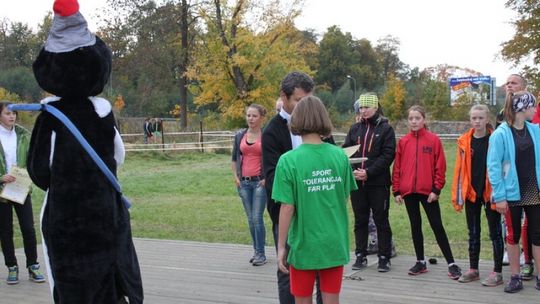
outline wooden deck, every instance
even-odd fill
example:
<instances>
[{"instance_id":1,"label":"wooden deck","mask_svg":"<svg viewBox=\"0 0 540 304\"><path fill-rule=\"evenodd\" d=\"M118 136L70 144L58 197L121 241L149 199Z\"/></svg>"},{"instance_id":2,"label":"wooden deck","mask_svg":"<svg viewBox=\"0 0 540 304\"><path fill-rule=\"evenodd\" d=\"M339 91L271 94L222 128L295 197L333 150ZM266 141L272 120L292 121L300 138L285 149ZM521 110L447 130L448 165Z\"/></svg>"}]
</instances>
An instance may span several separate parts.
<instances>
[{"instance_id":1,"label":"wooden deck","mask_svg":"<svg viewBox=\"0 0 540 304\"><path fill-rule=\"evenodd\" d=\"M253 267L248 262L252 252L249 246L239 245L144 239L135 239L143 277L146 303L157 304L246 303L277 303L276 268L274 248L267 248L269 263L259 267ZM540 292L534 288L534 281L524 282L524 290L516 294L505 294L502 286L491 288L481 286L480 281L464 284L449 279L446 274L446 266L442 264L428 266L430 272L416 277L407 275L407 270L413 263L414 257L400 255L392 260L392 270L388 273L378 273L376 269L376 257L370 255L369 262L370 266L364 271L353 273L350 269L350 265L346 267L346 275L351 275L357 280L349 279L344 280L340 303L435 303L440 304L461 303L539 303ZM38 284L28 281L26 272L21 271L19 284L12 286L0 282L0 303L52 303L48 284ZM488 274L492 263L481 261L481 275ZM17 249L18 263L24 263L24 254L22 249ZM0 278L7 276L7 270L4 266L0 272ZM504 277L509 278L508 267L504 267ZM460 261L460 265L464 268L468 263Z\"/></svg>"}]
</instances>

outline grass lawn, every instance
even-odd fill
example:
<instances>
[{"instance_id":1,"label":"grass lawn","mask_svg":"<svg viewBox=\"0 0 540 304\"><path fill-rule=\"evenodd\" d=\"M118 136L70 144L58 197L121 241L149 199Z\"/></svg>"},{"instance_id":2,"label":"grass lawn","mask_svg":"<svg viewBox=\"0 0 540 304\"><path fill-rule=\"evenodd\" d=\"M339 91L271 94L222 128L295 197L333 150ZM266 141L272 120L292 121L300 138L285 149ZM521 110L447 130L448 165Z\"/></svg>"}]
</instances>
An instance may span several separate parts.
<instances>
[{"instance_id":1,"label":"grass lawn","mask_svg":"<svg viewBox=\"0 0 540 304\"><path fill-rule=\"evenodd\" d=\"M125 194L132 201L131 216L132 229L134 237L186 240L227 243L251 244L250 238L242 205L233 182L230 166L230 153L156 153L131 153L126 156L126 163L119 169L119 178ZM440 201L444 223L455 257L464 259L468 257L468 236L464 212L459 214L453 210L449 197L455 157L455 141L445 142L447 162L447 185L443 190ZM414 255L408 217L404 206L399 206L392 201L390 219L398 254ZM442 256L426 218L423 213L423 222L426 257ZM483 215L481 259L491 259L491 244L489 240L485 217ZM33 193L34 215L37 224L44 193L36 188ZM267 244L274 244L270 231L271 222L265 211L265 222L267 229ZM349 203L351 251L354 249L353 222L352 211ZM22 246L20 235L16 227L16 241L18 247Z\"/></svg>"}]
</instances>

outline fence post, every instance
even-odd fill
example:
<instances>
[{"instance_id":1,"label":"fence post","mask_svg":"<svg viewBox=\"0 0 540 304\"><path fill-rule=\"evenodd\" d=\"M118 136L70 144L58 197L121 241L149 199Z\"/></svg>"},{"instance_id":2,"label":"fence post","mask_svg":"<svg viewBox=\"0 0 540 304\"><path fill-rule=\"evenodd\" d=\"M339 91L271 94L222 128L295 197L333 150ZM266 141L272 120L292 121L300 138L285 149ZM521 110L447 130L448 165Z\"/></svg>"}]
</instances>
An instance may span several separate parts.
<instances>
[{"instance_id":1,"label":"fence post","mask_svg":"<svg viewBox=\"0 0 540 304\"><path fill-rule=\"evenodd\" d=\"M164 137L165 139L164 134L165 132L164 127L163 120L162 121L160 118L159 125L161 129L161 136L162 148L162 152L165 152L165 144Z\"/></svg>"},{"instance_id":2,"label":"fence post","mask_svg":"<svg viewBox=\"0 0 540 304\"><path fill-rule=\"evenodd\" d=\"M200 128L199 141L201 152L202 153L204 153L204 145L203 141L204 143L203 134L203 122L204 121L200 120Z\"/></svg>"}]
</instances>

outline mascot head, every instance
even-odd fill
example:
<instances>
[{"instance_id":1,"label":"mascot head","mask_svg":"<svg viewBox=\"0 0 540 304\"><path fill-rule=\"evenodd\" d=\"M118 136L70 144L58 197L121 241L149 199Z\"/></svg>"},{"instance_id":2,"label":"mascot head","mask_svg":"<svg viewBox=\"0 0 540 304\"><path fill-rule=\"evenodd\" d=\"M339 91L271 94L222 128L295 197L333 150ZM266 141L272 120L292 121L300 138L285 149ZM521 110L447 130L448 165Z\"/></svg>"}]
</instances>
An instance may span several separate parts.
<instances>
[{"instance_id":1,"label":"mascot head","mask_svg":"<svg viewBox=\"0 0 540 304\"><path fill-rule=\"evenodd\" d=\"M112 64L112 55L110 50L103 41L88 30L85 18L80 14L78 0L55 0L53 8L54 12L54 17L50 33L44 46L33 64L33 69L35 77L42 89L57 96L64 97L86 97L100 94L109 78Z\"/></svg>"}]
</instances>

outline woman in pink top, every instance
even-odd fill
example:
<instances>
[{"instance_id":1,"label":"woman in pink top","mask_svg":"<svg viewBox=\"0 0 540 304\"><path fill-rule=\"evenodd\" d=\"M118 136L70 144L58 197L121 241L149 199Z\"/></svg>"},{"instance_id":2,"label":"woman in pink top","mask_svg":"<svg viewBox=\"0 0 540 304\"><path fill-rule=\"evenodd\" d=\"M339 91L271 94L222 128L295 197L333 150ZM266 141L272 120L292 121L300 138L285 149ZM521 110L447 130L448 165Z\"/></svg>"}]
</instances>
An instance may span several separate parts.
<instances>
[{"instance_id":1,"label":"woman in pink top","mask_svg":"<svg viewBox=\"0 0 540 304\"><path fill-rule=\"evenodd\" d=\"M262 150L261 145L262 123L266 114L266 109L260 105L256 104L252 104L246 108L246 120L248 128L236 133L232 155L232 170L239 195L242 200L247 217L251 236L253 242L254 254L250 261L253 266L260 266L266 264L265 247L265 235L266 233L263 218L266 202L265 182L262 169Z\"/></svg>"}]
</instances>

